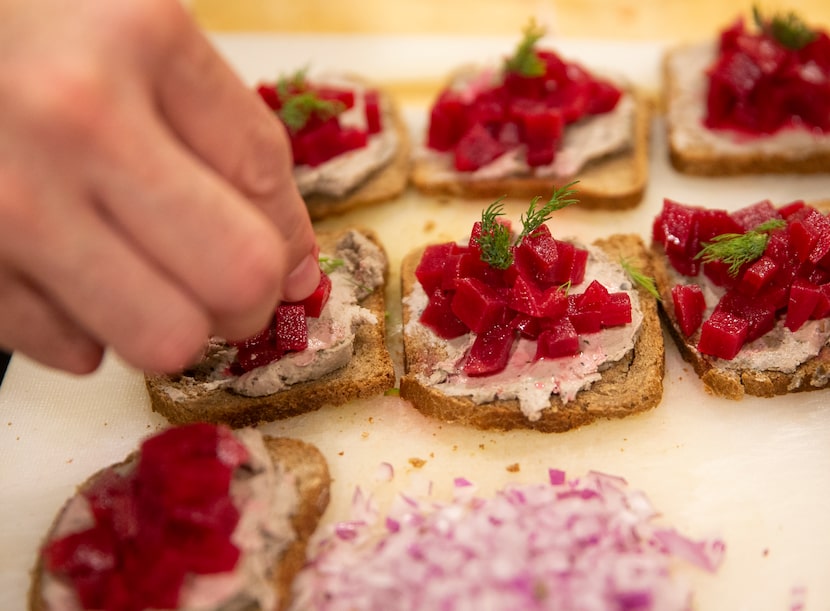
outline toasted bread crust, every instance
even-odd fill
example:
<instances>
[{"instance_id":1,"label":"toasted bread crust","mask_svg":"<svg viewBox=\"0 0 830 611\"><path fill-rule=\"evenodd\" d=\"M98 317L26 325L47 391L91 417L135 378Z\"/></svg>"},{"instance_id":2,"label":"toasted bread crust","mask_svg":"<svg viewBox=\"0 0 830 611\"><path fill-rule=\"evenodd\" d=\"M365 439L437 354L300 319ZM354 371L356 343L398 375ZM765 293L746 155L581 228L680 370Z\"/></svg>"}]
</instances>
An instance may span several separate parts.
<instances>
[{"instance_id":1,"label":"toasted bread crust","mask_svg":"<svg viewBox=\"0 0 830 611\"><path fill-rule=\"evenodd\" d=\"M666 124L670 162L675 169L686 174L704 176L725 176L749 174L782 174L786 173L807 174L830 172L830 150L822 150L803 146L790 151L786 154L755 149L744 149L740 151L721 151L704 140L682 141L678 137L678 125L671 117L674 107L682 96L681 76L678 72L679 58L694 49L695 45L684 45L668 50L663 59L664 103L668 111ZM700 125L701 134L707 130L704 126Z\"/></svg>"},{"instance_id":2,"label":"toasted bread crust","mask_svg":"<svg viewBox=\"0 0 830 611\"><path fill-rule=\"evenodd\" d=\"M296 537L273 566L272 578L274 586L277 591L280 611L287 609L290 603L291 585L294 577L303 566L308 542L328 505L331 481L327 463L320 451L314 445L295 439L264 436L264 441L271 460L287 472L294 474L299 502L291 521ZM46 611L47 607L43 594L44 567L42 554L38 554L29 592L29 611ZM44 540L43 546L51 539L52 535L69 503L68 499L56 516ZM94 474L78 487L76 495L91 487L106 470L102 470ZM138 454L134 452L118 465L125 465L137 459Z\"/></svg>"},{"instance_id":3,"label":"toasted bread crust","mask_svg":"<svg viewBox=\"0 0 830 611\"><path fill-rule=\"evenodd\" d=\"M574 400L563 404L558 395L551 395L550 408L543 410L539 420L531 421L520 411L518 400L502 400L478 405L470 397L449 396L420 382L416 374L425 370L426 364L439 358L420 333L408 333L407 327L411 314L408 307L403 307L404 344L406 372L400 383L400 394L425 415L482 429L533 429L544 432L563 432L599 419L624 417L656 406L662 398L664 363L663 337L655 299L640 287L639 293L644 319L633 350L602 373L602 379L587 389L579 392ZM635 235L617 235L594 242L614 260L624 257L647 275L651 269L651 258L641 239ZM413 273L423 252L419 249L408 254L404 259L402 267L402 296L409 296L417 281Z\"/></svg>"},{"instance_id":4,"label":"toasted bread crust","mask_svg":"<svg viewBox=\"0 0 830 611\"><path fill-rule=\"evenodd\" d=\"M363 182L343 197L339 198L317 194L313 194L305 198L310 217L314 221L343 214L356 208L386 201L393 199L403 192L408 182L410 166L410 142L409 131L403 119L399 108L395 102L388 94L381 92L390 110L393 125L398 137L398 147L393 158L385 165L377 170Z\"/></svg>"},{"instance_id":5,"label":"toasted bread crust","mask_svg":"<svg viewBox=\"0 0 830 611\"><path fill-rule=\"evenodd\" d=\"M592 161L573 177L559 178L516 177L484 180L471 178L461 173L455 173L453 180L447 180L436 174L438 166L434 158L420 157L413 160L412 182L421 191L430 195L448 195L469 198L498 198L506 193L519 198L531 198L537 196L548 196L553 188L575 180L579 181L575 188L582 208L599 209L627 209L635 206L643 199L648 177L648 151L651 108L644 95L635 90L631 90L636 106L633 143L630 149Z\"/></svg>"},{"instance_id":6,"label":"toasted bread crust","mask_svg":"<svg viewBox=\"0 0 830 611\"><path fill-rule=\"evenodd\" d=\"M378 321L376 325L364 324L357 330L353 358L345 367L329 373L316 380L295 384L274 394L260 397L247 397L222 388L208 390L200 388L189 379L181 375L144 374L152 408L173 423L179 424L197 421L226 424L235 428L281 419L318 409L324 405L341 405L355 399L378 395L393 387L395 382L394 367L385 342L385 288L381 285L360 303L374 314ZM319 232L317 238L323 252L333 246L346 229L334 232ZM361 228L361 233L367 236L383 250L381 243L373 232ZM186 396L178 400L172 399L170 390L184 390Z\"/></svg>"},{"instance_id":7,"label":"toasted bread crust","mask_svg":"<svg viewBox=\"0 0 830 611\"><path fill-rule=\"evenodd\" d=\"M680 328L674 313L671 291L672 287L669 274L669 263L660 245L651 245L654 252L654 275L661 297L660 314L683 359L692 365L693 369L700 378L706 391L713 395L727 399L740 400L746 395L765 397L822 389L830 383L830 348L824 346L819 354L798 366L792 373L769 370L738 369L719 367L715 359L701 353L696 349L693 339L686 338Z\"/></svg>"}]
</instances>

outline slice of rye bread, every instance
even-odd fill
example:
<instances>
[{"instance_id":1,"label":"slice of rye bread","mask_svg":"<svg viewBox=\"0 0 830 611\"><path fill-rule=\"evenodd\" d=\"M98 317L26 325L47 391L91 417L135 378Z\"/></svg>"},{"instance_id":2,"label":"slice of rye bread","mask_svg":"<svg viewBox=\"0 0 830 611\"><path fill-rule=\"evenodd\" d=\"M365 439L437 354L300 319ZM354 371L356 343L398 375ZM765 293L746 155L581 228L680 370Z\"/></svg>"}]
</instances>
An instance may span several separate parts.
<instances>
[{"instance_id":1,"label":"slice of rye bread","mask_svg":"<svg viewBox=\"0 0 830 611\"><path fill-rule=\"evenodd\" d=\"M380 286L359 303L377 317L377 324L362 324L356 332L353 357L347 365L313 380L294 384L274 394L257 397L244 396L223 388L205 389L200 381L183 373L170 375L145 373L145 382L151 401L152 409L176 424L199 421L226 424L235 428L282 419L318 409L324 405L341 405L356 399L378 395L393 387L395 382L395 371L385 340L385 286ZM317 239L322 253L333 252L336 242L348 229L317 233ZM376 234L366 229L359 230L369 238L386 254Z\"/></svg>"},{"instance_id":2,"label":"slice of rye bread","mask_svg":"<svg viewBox=\"0 0 830 611\"><path fill-rule=\"evenodd\" d=\"M392 200L403 192L409 180L410 162L410 140L409 131L403 119L398 105L387 93L380 92L388 106L393 129L397 132L398 146L391 160L379 168L360 184L342 197L336 197L319 194L312 194L304 198L310 216L313 221L339 215L360 207Z\"/></svg>"},{"instance_id":3,"label":"slice of rye bread","mask_svg":"<svg viewBox=\"0 0 830 611\"><path fill-rule=\"evenodd\" d=\"M715 58L715 44L711 42L679 46L667 51L663 59L664 101L670 162L676 170L690 175L709 176L724 176L750 174L789 173L804 174L830 172L830 144L825 136L823 145L817 145L817 138L805 133L803 142L790 146L784 150L769 150L769 138L755 138L751 147L747 145L723 147L722 140L713 140L715 133L702 124L706 101L705 71Z\"/></svg>"},{"instance_id":4,"label":"slice of rye bread","mask_svg":"<svg viewBox=\"0 0 830 611\"><path fill-rule=\"evenodd\" d=\"M620 418L655 407L662 398L664 366L663 337L655 298L642 288L638 288L644 319L633 349L624 358L602 371L602 378L587 389L580 391L574 400L563 403L559 395L551 395L549 408L543 410L538 420L530 421L520 410L518 401L514 399L477 404L467 396L449 396L421 382L416 374L428 371L428 363L447 356L442 347L429 341L435 336L422 327L416 331L406 330L412 314L404 302L403 313L405 372L400 381L400 395L411 402L423 414L449 422L459 423L481 429L534 429L544 432L563 432L600 419ZM594 242L615 262L625 257L633 266L649 276L651 268L651 256L640 237L632 234L619 234ZM410 295L417 281L414 272L424 249L420 249L407 254L402 263L402 296Z\"/></svg>"},{"instance_id":5,"label":"slice of rye bread","mask_svg":"<svg viewBox=\"0 0 830 611\"><path fill-rule=\"evenodd\" d=\"M449 162L447 156L415 156L412 166L411 181L420 191L432 195L445 195L469 198L498 198L507 194L519 198L531 198L537 196L548 196L554 187L576 180L580 181L574 187L582 208L599 209L627 209L636 206L643 198L648 179L648 155L651 108L644 95L632 89L636 109L631 148L589 162L582 170L570 177L554 177L542 178L529 176L494 179L476 179L466 173L454 172L448 178L446 169Z\"/></svg>"},{"instance_id":6,"label":"slice of rye bread","mask_svg":"<svg viewBox=\"0 0 830 611\"><path fill-rule=\"evenodd\" d=\"M830 346L825 345L816 356L799 365L793 372L788 373L772 370L737 369L718 366L718 359L700 353L696 348L699 332L686 339L675 317L671 292L670 265L661 245L653 244L654 277L661 297L660 310L661 317L685 361L689 362L703 383L706 391L716 396L739 401L746 395L765 397L822 389L830 383ZM830 200L812 204L825 212L830 209Z\"/></svg>"},{"instance_id":7,"label":"slice of rye bread","mask_svg":"<svg viewBox=\"0 0 830 611\"><path fill-rule=\"evenodd\" d=\"M294 474L298 501L297 509L291 517L295 538L283 552L272 568L271 577L279 602L278 609L283 610L289 607L293 579L305 563L307 545L329 503L331 478L325 458L315 446L297 439L264 436L264 443L273 462L287 472ZM32 574L32 580L29 592L29 611L44 611L48 608L43 597L44 564L43 557L39 552ZM78 487L77 494L92 486L106 471L102 470L94 474ZM44 544L50 540L57 525L68 505L68 500L57 515L44 539ZM138 455L136 451L119 464L125 465L136 460Z\"/></svg>"}]
</instances>

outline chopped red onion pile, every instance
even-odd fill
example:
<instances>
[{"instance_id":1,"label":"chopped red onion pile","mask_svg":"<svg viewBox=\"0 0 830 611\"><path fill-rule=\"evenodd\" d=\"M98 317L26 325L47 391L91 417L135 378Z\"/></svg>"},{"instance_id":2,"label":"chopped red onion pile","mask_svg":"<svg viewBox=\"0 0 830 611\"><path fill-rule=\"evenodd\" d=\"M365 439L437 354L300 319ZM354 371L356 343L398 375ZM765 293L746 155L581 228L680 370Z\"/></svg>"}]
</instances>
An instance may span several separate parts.
<instances>
[{"instance_id":1,"label":"chopped red onion pile","mask_svg":"<svg viewBox=\"0 0 830 611\"><path fill-rule=\"evenodd\" d=\"M670 610L691 608L691 587L671 573L678 560L714 573L725 554L723 541L693 541L671 529L652 524L657 513L643 493L629 489L624 479L596 472L568 482L563 471L551 470L549 484L508 486L489 499L476 496L475 486L463 478L456 479L453 498L449 503L400 495L383 519L369 497L356 490L351 520L335 524L313 549L310 562L295 582L294 609L340 610L534 610L540 609L596 610Z\"/></svg>"}]
</instances>

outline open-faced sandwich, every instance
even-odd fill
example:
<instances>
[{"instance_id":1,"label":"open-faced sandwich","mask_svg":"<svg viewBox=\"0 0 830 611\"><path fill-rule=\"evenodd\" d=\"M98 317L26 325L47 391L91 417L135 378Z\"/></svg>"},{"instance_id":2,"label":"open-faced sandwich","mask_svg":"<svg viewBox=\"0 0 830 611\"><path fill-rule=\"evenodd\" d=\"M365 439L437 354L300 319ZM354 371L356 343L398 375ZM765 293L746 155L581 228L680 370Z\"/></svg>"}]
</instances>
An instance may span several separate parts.
<instances>
[{"instance_id":1,"label":"open-faced sandwich","mask_svg":"<svg viewBox=\"0 0 830 611\"><path fill-rule=\"evenodd\" d=\"M138 611L146 609L255 609L274 611L288 607L292 579L305 562L305 547L328 503L330 479L326 460L314 446L295 439L263 437L255 428L233 431L225 427L198 423L166 430L145 440L139 449L122 462L99 471L82 484L57 515L39 552L30 593L30 611L95 609L109 611Z\"/></svg>"},{"instance_id":2,"label":"open-faced sandwich","mask_svg":"<svg viewBox=\"0 0 830 611\"><path fill-rule=\"evenodd\" d=\"M394 100L385 92L352 75L338 74L321 75L310 78L304 70L273 83L261 83L257 89L260 96L284 124L290 136L294 160L294 175L313 221L338 215L355 208L392 199L403 191L408 181L410 154L409 136Z\"/></svg>"},{"instance_id":3,"label":"open-faced sandwich","mask_svg":"<svg viewBox=\"0 0 830 611\"><path fill-rule=\"evenodd\" d=\"M675 48L668 52L664 63L668 137L671 162L679 171L699 175L727 175L753 173L801 173L830 172L830 37L827 32L810 27L794 14L765 18L755 9L753 28L740 19L721 33L719 39Z\"/></svg>"},{"instance_id":4,"label":"open-faced sandwich","mask_svg":"<svg viewBox=\"0 0 830 611\"><path fill-rule=\"evenodd\" d=\"M546 223L552 211L574 202L563 186L541 209L532 202L517 233L503 220L499 202L488 207L465 241L431 245L408 254L402 264L403 323L406 372L400 383L400 394L424 414L485 429L531 428L551 432L568 430L601 418L623 417L656 406L661 399L664 368L663 338L654 295L645 288L651 270L648 252L639 236L618 234L585 246L553 237Z\"/></svg>"},{"instance_id":5,"label":"open-faced sandwich","mask_svg":"<svg viewBox=\"0 0 830 611\"><path fill-rule=\"evenodd\" d=\"M202 360L181 373L169 375L146 373L145 378L153 409L175 423L201 421L227 424L233 427L253 425L311 411L325 405L341 405L354 399L380 394L394 386L395 372L385 341L385 281L388 269L385 251L372 232L352 228L334 232L319 232L317 237L321 250L321 281L316 291L302 303L280 303L269 326L260 333L246 340L232 343L212 337Z\"/></svg>"},{"instance_id":6,"label":"open-faced sandwich","mask_svg":"<svg viewBox=\"0 0 830 611\"><path fill-rule=\"evenodd\" d=\"M686 205L668 200L654 222L655 277L662 299L662 312L684 358L691 363L708 391L723 398L740 399L746 394L765 397L824 388L830 383L830 220L819 210L800 201L777 207L766 200L732 212Z\"/></svg>"},{"instance_id":7,"label":"open-faced sandwich","mask_svg":"<svg viewBox=\"0 0 830 611\"><path fill-rule=\"evenodd\" d=\"M544 32L531 23L515 52L500 65L486 67L470 66L457 70L432 106L424 144L413 157L412 183L425 193L494 198L507 194L529 198L551 191L554 185L577 179L581 206L626 209L641 201L647 181L648 107L642 96L632 87L620 80L598 77L576 63L564 59L551 50L536 48Z\"/></svg>"}]
</instances>

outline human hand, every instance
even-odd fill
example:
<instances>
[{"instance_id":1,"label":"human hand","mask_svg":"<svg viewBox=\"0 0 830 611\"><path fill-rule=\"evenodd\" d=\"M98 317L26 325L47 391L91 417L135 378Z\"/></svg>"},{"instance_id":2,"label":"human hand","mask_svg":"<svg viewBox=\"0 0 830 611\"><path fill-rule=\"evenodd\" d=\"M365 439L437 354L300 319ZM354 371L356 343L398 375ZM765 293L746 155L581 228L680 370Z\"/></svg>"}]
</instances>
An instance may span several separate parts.
<instances>
[{"instance_id":1,"label":"human hand","mask_svg":"<svg viewBox=\"0 0 830 611\"><path fill-rule=\"evenodd\" d=\"M278 300L300 300L312 292L319 280L314 233L304 204L294 184L287 136L255 94L238 79L210 45L177 0L101 0L73 4L60 0L0 0L0 307L0 348L16 350L50 366L78 373L94 371L108 346L135 368L172 372L190 363L211 334L239 340L264 328Z\"/></svg>"}]
</instances>

